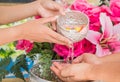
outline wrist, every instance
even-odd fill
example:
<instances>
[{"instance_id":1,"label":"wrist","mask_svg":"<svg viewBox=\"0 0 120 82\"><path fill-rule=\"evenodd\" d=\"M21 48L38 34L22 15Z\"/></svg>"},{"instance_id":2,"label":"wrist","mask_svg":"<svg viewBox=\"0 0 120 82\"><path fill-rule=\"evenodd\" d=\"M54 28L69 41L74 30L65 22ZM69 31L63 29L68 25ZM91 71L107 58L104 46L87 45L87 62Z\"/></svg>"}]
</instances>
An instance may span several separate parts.
<instances>
[{"instance_id":1,"label":"wrist","mask_svg":"<svg viewBox=\"0 0 120 82\"><path fill-rule=\"evenodd\" d=\"M27 40L29 34L28 31L29 31L28 26L30 26L28 22L14 27L13 26L14 36L16 39L17 40L26 39ZM12 28L11 27L11 29L12 29Z\"/></svg>"},{"instance_id":2,"label":"wrist","mask_svg":"<svg viewBox=\"0 0 120 82\"><path fill-rule=\"evenodd\" d=\"M18 41L20 39L24 39L29 40L30 36L28 35L32 34L29 32L31 31L30 26L33 24L29 24L33 22L34 21L29 21L29 22L22 24L14 28L16 30L16 34Z\"/></svg>"},{"instance_id":3,"label":"wrist","mask_svg":"<svg viewBox=\"0 0 120 82\"><path fill-rule=\"evenodd\" d=\"M15 27L8 28L8 32L11 34L9 35L13 37L11 39L14 41L22 39L21 34L22 34L18 27L19 26L15 26Z\"/></svg>"},{"instance_id":4,"label":"wrist","mask_svg":"<svg viewBox=\"0 0 120 82\"><path fill-rule=\"evenodd\" d=\"M91 80L101 80L103 75L102 76L103 73L100 67L101 67L101 64L94 64L93 66L92 64L90 70L88 74L88 79Z\"/></svg>"},{"instance_id":5,"label":"wrist","mask_svg":"<svg viewBox=\"0 0 120 82\"><path fill-rule=\"evenodd\" d=\"M30 3L28 3L28 5L30 13L32 13L32 17L33 16L39 15L38 10L38 8L41 8L41 3L40 5L41 0L37 0L39 1L34 1Z\"/></svg>"},{"instance_id":6,"label":"wrist","mask_svg":"<svg viewBox=\"0 0 120 82\"><path fill-rule=\"evenodd\" d=\"M41 4L42 4L42 0L38 0L33 2L32 3L33 8L35 11L35 15L40 15L42 8L43 8Z\"/></svg>"}]
</instances>

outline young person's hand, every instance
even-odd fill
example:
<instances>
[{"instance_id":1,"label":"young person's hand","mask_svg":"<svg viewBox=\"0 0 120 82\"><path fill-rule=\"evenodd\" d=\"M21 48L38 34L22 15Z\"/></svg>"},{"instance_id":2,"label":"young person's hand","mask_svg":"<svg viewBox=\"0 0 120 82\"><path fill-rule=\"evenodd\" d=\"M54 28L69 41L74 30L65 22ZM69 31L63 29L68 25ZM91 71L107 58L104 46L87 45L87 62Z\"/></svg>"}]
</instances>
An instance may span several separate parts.
<instances>
[{"instance_id":1,"label":"young person's hand","mask_svg":"<svg viewBox=\"0 0 120 82\"><path fill-rule=\"evenodd\" d=\"M37 9L38 14L42 16L43 17L47 17L54 16L59 14L63 14L64 16L64 9L61 5L54 1L50 0L37 0L36 3L37 4L39 4L35 6L38 6Z\"/></svg>"},{"instance_id":2,"label":"young person's hand","mask_svg":"<svg viewBox=\"0 0 120 82\"><path fill-rule=\"evenodd\" d=\"M46 23L51 22L56 20L56 17L51 17L47 18L42 18L37 20L33 20L18 26L17 28L18 28L16 32L21 34L19 34L20 39L25 39L30 40L36 42L48 42L55 43L63 45L65 45L69 46L69 42L70 43L72 42L70 40L66 38L54 31L46 25Z\"/></svg>"},{"instance_id":3,"label":"young person's hand","mask_svg":"<svg viewBox=\"0 0 120 82\"><path fill-rule=\"evenodd\" d=\"M48 17L55 16L60 14L64 14L64 10L62 6L59 4L51 0L38 0L25 4L16 5L10 6L0 6L0 24L5 24L18 21L19 20L34 16L39 15L43 17Z\"/></svg>"}]
</instances>

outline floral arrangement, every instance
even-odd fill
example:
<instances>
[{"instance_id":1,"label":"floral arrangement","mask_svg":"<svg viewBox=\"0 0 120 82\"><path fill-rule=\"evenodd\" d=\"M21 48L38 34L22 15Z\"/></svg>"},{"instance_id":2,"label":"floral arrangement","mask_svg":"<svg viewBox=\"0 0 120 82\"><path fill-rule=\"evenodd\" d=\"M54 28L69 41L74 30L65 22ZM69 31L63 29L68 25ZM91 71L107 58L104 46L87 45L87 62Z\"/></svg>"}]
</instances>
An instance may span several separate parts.
<instances>
[{"instance_id":1,"label":"floral arrangement","mask_svg":"<svg viewBox=\"0 0 120 82\"><path fill-rule=\"evenodd\" d=\"M114 53L119 52L120 52L120 33L119 35L120 29L120 13L119 15L120 9L120 0L109 0L111 1L103 0L101 3L101 0L77 0L72 4L71 9L74 10L79 11L84 13L89 17L90 23L89 30L87 36L82 40L76 43L74 43L74 56L76 57L83 54L84 53L91 53L95 54L100 57ZM11 57L17 60L14 62L18 62L13 66L19 66L16 64L20 62L16 61L19 59L22 61L23 58L25 62L25 55L19 56L21 54L25 54L34 60L34 55L35 57L38 53L41 59L38 61L42 62L46 62L48 63L53 59L60 59L59 55L60 56L63 58L65 58L68 56L69 52L69 48L65 46L57 44L54 45L49 43L36 43L26 40L19 40L19 41L5 45L0 47L0 57L3 58L8 57L7 55L8 53L12 53ZM23 20L17 23L7 25L8 28L9 27L17 24L17 25L25 22L29 20ZM5 76L5 75L9 73L5 71L5 72L4 76L0 76L0 78ZM19 68L25 63L23 61L21 65L21 62ZM3 28L6 27L6 25L2 25L4 26L0 26L1 27ZM11 51L5 50L9 47ZM0 63L3 63L0 65L6 64L1 62L2 61L1 59ZM47 69L49 65L45 67L43 68L46 69ZM13 70L17 71L15 73L20 69ZM12 45L10 48L9 45ZM23 75L22 77L19 78L23 78ZM16 43L16 45L13 44ZM56 55L57 53L58 55L58 56ZM0 70L0 71L4 71L2 70ZM89 2L92 1L94 2ZM18 51L21 50L23 51ZM6 61L9 59L5 60ZM17 74L20 75L22 74ZM15 48L16 46L16 50ZM6 56L5 54L6 52ZM17 52L17 56L16 54ZM9 60L8 62L10 62ZM20 71L19 73L21 73ZM54 51L56 52L53 52Z\"/></svg>"},{"instance_id":2,"label":"floral arrangement","mask_svg":"<svg viewBox=\"0 0 120 82\"><path fill-rule=\"evenodd\" d=\"M111 1L103 0L77 0L72 4L71 9L74 10L79 11L84 13L89 17L90 23L89 27L89 31L87 35L83 40L76 43L74 43L74 56L76 57L84 53L92 53L98 55L99 57L107 55L118 52L120 51L119 47L120 47L119 35L120 25L120 13L119 15L120 9L120 0L109 0ZM33 42L32 42L25 40L21 40L19 41L18 42L16 48L21 50L25 50L29 55L29 51L30 53L33 48L34 50ZM69 53L69 48L65 46L57 44L55 44L53 50L60 56L64 58L68 58L67 57Z\"/></svg>"},{"instance_id":3,"label":"floral arrangement","mask_svg":"<svg viewBox=\"0 0 120 82\"><path fill-rule=\"evenodd\" d=\"M119 15L120 9L120 0L114 0L106 1L108 0L103 0L103 2L100 2L100 4L96 6L96 3L94 6L93 3L87 2L91 0L77 0L72 4L71 9L74 10L79 11L84 13L88 16L90 21L89 30L87 35L83 40L76 43L74 43L74 56L76 57L84 53L91 53L95 54L100 57L114 53L119 52L120 52L120 39L119 41L120 35L119 33L120 29L120 13ZM65 58L68 56L69 52L69 48L65 46L57 44L56 43L53 50L59 55ZM94 0L92 1L96 2L99 0Z\"/></svg>"}]
</instances>

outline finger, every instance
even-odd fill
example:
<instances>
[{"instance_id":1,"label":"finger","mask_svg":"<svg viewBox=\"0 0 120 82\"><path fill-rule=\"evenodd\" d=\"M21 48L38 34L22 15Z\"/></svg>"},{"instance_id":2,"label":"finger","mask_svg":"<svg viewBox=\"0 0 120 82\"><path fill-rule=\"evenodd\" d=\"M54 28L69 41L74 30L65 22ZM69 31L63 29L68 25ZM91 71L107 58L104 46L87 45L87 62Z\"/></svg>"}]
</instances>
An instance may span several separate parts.
<instances>
[{"instance_id":1,"label":"finger","mask_svg":"<svg viewBox=\"0 0 120 82\"><path fill-rule=\"evenodd\" d=\"M66 78L62 77L60 74L60 69L59 71L56 67L52 66L49 68L55 73L57 77L65 82L66 80Z\"/></svg>"},{"instance_id":2,"label":"finger","mask_svg":"<svg viewBox=\"0 0 120 82\"><path fill-rule=\"evenodd\" d=\"M72 45L71 46L72 42L70 40L63 36L53 31L52 30L50 34L49 32L49 35L60 42L60 44L61 44L71 47Z\"/></svg>"},{"instance_id":3,"label":"finger","mask_svg":"<svg viewBox=\"0 0 120 82\"><path fill-rule=\"evenodd\" d=\"M63 68L64 67L71 65L68 63L63 63L61 64Z\"/></svg>"},{"instance_id":4,"label":"finger","mask_svg":"<svg viewBox=\"0 0 120 82\"><path fill-rule=\"evenodd\" d=\"M58 8L60 13L63 15L65 15L65 11L63 7L59 5L56 5L56 8Z\"/></svg>"},{"instance_id":5,"label":"finger","mask_svg":"<svg viewBox=\"0 0 120 82\"><path fill-rule=\"evenodd\" d=\"M52 25L53 30L56 30L56 25L57 27L55 20L54 22L53 20Z\"/></svg>"},{"instance_id":6,"label":"finger","mask_svg":"<svg viewBox=\"0 0 120 82\"><path fill-rule=\"evenodd\" d=\"M62 41L56 39L48 35L47 39L43 40L46 42L55 43L57 44L69 46L69 44L67 44Z\"/></svg>"},{"instance_id":7,"label":"finger","mask_svg":"<svg viewBox=\"0 0 120 82\"><path fill-rule=\"evenodd\" d=\"M40 21L42 24L55 21L58 17L59 16L51 16L53 17L43 18L37 20Z\"/></svg>"},{"instance_id":8,"label":"finger","mask_svg":"<svg viewBox=\"0 0 120 82\"><path fill-rule=\"evenodd\" d=\"M59 70L63 69L62 68L62 65L59 64L61 63L55 62L52 64Z\"/></svg>"},{"instance_id":9,"label":"finger","mask_svg":"<svg viewBox=\"0 0 120 82\"><path fill-rule=\"evenodd\" d=\"M50 69L58 76L60 76L60 70L58 70L55 66L51 66Z\"/></svg>"},{"instance_id":10,"label":"finger","mask_svg":"<svg viewBox=\"0 0 120 82\"><path fill-rule=\"evenodd\" d=\"M61 77L60 72L61 72L60 68L55 65L58 63L54 63L54 65L49 68L62 80L65 80L63 79L65 78Z\"/></svg>"},{"instance_id":11,"label":"finger","mask_svg":"<svg viewBox=\"0 0 120 82\"><path fill-rule=\"evenodd\" d=\"M83 61L83 55L79 56L75 59L74 59L72 63L79 63Z\"/></svg>"},{"instance_id":12,"label":"finger","mask_svg":"<svg viewBox=\"0 0 120 82\"><path fill-rule=\"evenodd\" d=\"M66 15L65 14L64 6L60 5L59 3L53 2L52 6L53 4L53 7L49 7L53 10L58 10L62 15Z\"/></svg>"}]
</instances>

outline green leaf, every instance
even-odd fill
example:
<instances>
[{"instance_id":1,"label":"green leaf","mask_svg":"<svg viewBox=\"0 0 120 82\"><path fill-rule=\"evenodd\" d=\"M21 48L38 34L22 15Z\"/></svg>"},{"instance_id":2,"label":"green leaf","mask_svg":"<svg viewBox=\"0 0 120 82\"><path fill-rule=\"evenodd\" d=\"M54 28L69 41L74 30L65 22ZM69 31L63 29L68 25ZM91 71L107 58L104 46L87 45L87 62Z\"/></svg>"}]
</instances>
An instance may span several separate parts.
<instances>
[{"instance_id":1,"label":"green leaf","mask_svg":"<svg viewBox=\"0 0 120 82\"><path fill-rule=\"evenodd\" d=\"M5 68L10 64L11 58L9 57L5 58L0 60L0 82L1 82L4 77L5 79L5 76L9 73Z\"/></svg>"},{"instance_id":2,"label":"green leaf","mask_svg":"<svg viewBox=\"0 0 120 82\"><path fill-rule=\"evenodd\" d=\"M5 78L6 75L10 73L8 71L4 69L0 69L0 82L2 82L2 79Z\"/></svg>"},{"instance_id":3,"label":"green leaf","mask_svg":"<svg viewBox=\"0 0 120 82\"><path fill-rule=\"evenodd\" d=\"M24 80L25 81L22 71L20 69L22 68L28 72L29 72L28 67L28 65L26 59L26 55L23 54L19 56L16 58L15 65L11 68L12 74L13 72L15 76Z\"/></svg>"},{"instance_id":4,"label":"green leaf","mask_svg":"<svg viewBox=\"0 0 120 82\"><path fill-rule=\"evenodd\" d=\"M0 68L5 68L6 67L10 64L11 60L11 58L9 57L5 58L0 60Z\"/></svg>"},{"instance_id":5,"label":"green leaf","mask_svg":"<svg viewBox=\"0 0 120 82\"><path fill-rule=\"evenodd\" d=\"M20 66L18 65L14 65L12 68L12 72L17 78L21 78L21 79L25 80L23 74L20 69Z\"/></svg>"}]
</instances>

